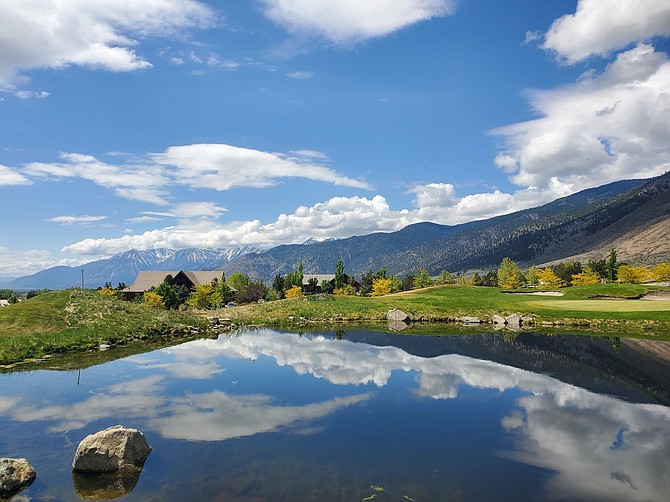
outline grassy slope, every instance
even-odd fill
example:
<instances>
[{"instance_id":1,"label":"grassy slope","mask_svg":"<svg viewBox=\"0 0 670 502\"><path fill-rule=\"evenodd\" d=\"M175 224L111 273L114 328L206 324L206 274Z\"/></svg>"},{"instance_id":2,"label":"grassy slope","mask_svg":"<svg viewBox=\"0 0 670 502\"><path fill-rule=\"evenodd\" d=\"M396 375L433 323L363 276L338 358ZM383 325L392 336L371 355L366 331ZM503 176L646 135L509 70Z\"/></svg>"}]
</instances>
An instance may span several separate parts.
<instances>
[{"instance_id":1,"label":"grassy slope","mask_svg":"<svg viewBox=\"0 0 670 502\"><path fill-rule=\"evenodd\" d=\"M398 308L413 317L433 321L455 319L464 316L478 316L486 320L495 314L507 315L514 313L531 315L538 321L563 321L568 325L589 325L589 329L615 334L657 336L670 339L670 301L632 300L655 288L612 284L567 288L563 297L546 297L521 294L503 294L499 289L467 286L442 286L376 298L318 295L299 299L270 302L227 309L211 314L231 318L236 324L255 325L291 325L308 322L330 323L344 321L370 322L384 320L389 309ZM104 297L92 291L69 290L44 294L13 306L0 309L0 366L56 353L96 350L100 344L123 345L135 340L156 340L172 333L181 335L200 322L190 314L151 309L143 306ZM622 300L602 299L602 296L618 297Z\"/></svg>"},{"instance_id":2,"label":"grassy slope","mask_svg":"<svg viewBox=\"0 0 670 502\"><path fill-rule=\"evenodd\" d=\"M220 311L219 316L230 317L238 323L251 324L283 324L298 320L322 322L345 321L376 321L385 319L388 309L396 308L405 312L414 318L429 320L457 319L464 316L478 316L486 320L495 314L506 315L514 313L533 316L537 321L558 321L578 325L588 323L593 326L610 324L626 324L633 329L652 326L670 334L670 300L656 301L632 299L658 288L630 285L609 284L567 288L563 290L564 296L556 297L521 294L507 294L496 288L464 286L442 286L376 298L369 298L319 295L305 298L238 307L232 310ZM603 296L621 298L617 299L592 298Z\"/></svg>"},{"instance_id":3,"label":"grassy slope","mask_svg":"<svg viewBox=\"0 0 670 502\"><path fill-rule=\"evenodd\" d=\"M182 313L157 310L103 296L91 291L69 290L43 294L12 306L0 309L0 364L7 364L57 353L95 349L102 343L121 345L137 339L145 339L153 336L188 331L190 327L200 322L193 317Z\"/></svg>"}]
</instances>

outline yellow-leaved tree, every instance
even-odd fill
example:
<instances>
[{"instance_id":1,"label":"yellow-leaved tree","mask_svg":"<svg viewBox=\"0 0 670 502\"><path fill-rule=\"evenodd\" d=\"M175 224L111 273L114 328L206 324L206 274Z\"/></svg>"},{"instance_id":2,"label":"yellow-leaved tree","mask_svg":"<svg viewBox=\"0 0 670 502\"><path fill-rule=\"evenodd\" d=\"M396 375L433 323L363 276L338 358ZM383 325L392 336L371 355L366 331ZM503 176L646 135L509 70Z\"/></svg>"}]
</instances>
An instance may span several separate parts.
<instances>
[{"instance_id":1,"label":"yellow-leaved tree","mask_svg":"<svg viewBox=\"0 0 670 502\"><path fill-rule=\"evenodd\" d=\"M371 296L375 297L376 296L381 296L385 295L390 294L392 287L392 278L377 278L373 280Z\"/></svg>"},{"instance_id":2,"label":"yellow-leaved tree","mask_svg":"<svg viewBox=\"0 0 670 502\"><path fill-rule=\"evenodd\" d=\"M546 268L538 270L537 275L538 273L539 284L545 287L550 288L559 288L562 282L561 280L550 267L546 267Z\"/></svg>"},{"instance_id":3,"label":"yellow-leaved tree","mask_svg":"<svg viewBox=\"0 0 670 502\"><path fill-rule=\"evenodd\" d=\"M572 279L571 281L573 286L588 285L596 284L600 283L600 277L597 273L592 270L587 268L583 272L572 275Z\"/></svg>"},{"instance_id":4,"label":"yellow-leaved tree","mask_svg":"<svg viewBox=\"0 0 670 502\"><path fill-rule=\"evenodd\" d=\"M524 283L524 277L518 265L508 257L504 257L497 271L498 285L504 289L512 289L521 287Z\"/></svg>"},{"instance_id":5,"label":"yellow-leaved tree","mask_svg":"<svg viewBox=\"0 0 670 502\"><path fill-rule=\"evenodd\" d=\"M220 306L223 302L223 298L219 288L215 288L212 284L204 284L202 285L196 286L189 296L186 302L189 307L200 309L207 309Z\"/></svg>"},{"instance_id":6,"label":"yellow-leaved tree","mask_svg":"<svg viewBox=\"0 0 670 502\"><path fill-rule=\"evenodd\" d=\"M635 266L624 264L619 266L617 273L617 278L620 283L639 284L649 280L651 273L649 269L643 266Z\"/></svg>"},{"instance_id":7,"label":"yellow-leaved tree","mask_svg":"<svg viewBox=\"0 0 670 502\"><path fill-rule=\"evenodd\" d=\"M670 281L670 262L661 262L654 267L652 271L652 275L654 280L660 282L666 282Z\"/></svg>"}]
</instances>

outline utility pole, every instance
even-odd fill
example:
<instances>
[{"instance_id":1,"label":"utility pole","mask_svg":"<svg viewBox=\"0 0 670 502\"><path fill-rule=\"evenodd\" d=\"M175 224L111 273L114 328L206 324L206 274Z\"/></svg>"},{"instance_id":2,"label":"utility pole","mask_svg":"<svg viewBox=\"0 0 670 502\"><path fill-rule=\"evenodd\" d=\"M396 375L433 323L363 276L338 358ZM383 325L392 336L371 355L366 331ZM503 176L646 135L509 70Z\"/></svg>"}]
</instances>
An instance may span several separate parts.
<instances>
[{"instance_id":1,"label":"utility pole","mask_svg":"<svg viewBox=\"0 0 670 502\"><path fill-rule=\"evenodd\" d=\"M82 291L84 288L84 271L82 268L81 273L81 285Z\"/></svg>"}]
</instances>

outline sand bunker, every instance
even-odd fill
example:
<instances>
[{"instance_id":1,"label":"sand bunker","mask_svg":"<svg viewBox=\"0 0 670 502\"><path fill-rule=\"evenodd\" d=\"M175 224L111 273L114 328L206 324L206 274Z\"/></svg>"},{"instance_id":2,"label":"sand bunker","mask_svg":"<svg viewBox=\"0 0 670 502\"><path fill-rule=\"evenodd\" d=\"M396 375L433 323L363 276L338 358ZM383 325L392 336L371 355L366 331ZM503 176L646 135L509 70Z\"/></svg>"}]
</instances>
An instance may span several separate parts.
<instances>
[{"instance_id":1,"label":"sand bunker","mask_svg":"<svg viewBox=\"0 0 670 502\"><path fill-rule=\"evenodd\" d=\"M670 291L653 291L649 293L648 293L642 297L642 299L649 300L670 300Z\"/></svg>"},{"instance_id":2,"label":"sand bunker","mask_svg":"<svg viewBox=\"0 0 670 502\"><path fill-rule=\"evenodd\" d=\"M533 295L538 296L552 296L559 297L564 295L564 293L559 291L547 291L527 292L523 292L515 291L513 292L504 292L507 294Z\"/></svg>"}]
</instances>

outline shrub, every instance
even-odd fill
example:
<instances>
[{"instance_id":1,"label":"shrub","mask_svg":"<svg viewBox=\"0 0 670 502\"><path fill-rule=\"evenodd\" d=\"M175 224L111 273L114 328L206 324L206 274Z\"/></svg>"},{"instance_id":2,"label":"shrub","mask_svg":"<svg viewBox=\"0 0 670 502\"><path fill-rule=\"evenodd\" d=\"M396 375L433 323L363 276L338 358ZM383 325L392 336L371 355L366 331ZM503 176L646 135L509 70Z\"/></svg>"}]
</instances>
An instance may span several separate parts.
<instances>
[{"instance_id":1,"label":"shrub","mask_svg":"<svg viewBox=\"0 0 670 502\"><path fill-rule=\"evenodd\" d=\"M116 295L116 291L107 285L106 287L99 289L98 291L100 295L108 297L114 296Z\"/></svg>"},{"instance_id":2,"label":"shrub","mask_svg":"<svg viewBox=\"0 0 670 502\"><path fill-rule=\"evenodd\" d=\"M152 308L165 309L165 304L162 297L158 294L154 292L149 291L144 293L143 300L144 304Z\"/></svg>"},{"instance_id":3,"label":"shrub","mask_svg":"<svg viewBox=\"0 0 670 502\"><path fill-rule=\"evenodd\" d=\"M286 291L285 296L288 299L296 298L300 298L304 296L302 290L299 286L295 285Z\"/></svg>"},{"instance_id":4,"label":"shrub","mask_svg":"<svg viewBox=\"0 0 670 502\"><path fill-rule=\"evenodd\" d=\"M350 284L346 284L341 288L337 288L332 292L336 295L355 296L357 293L356 289L351 285Z\"/></svg>"}]
</instances>

